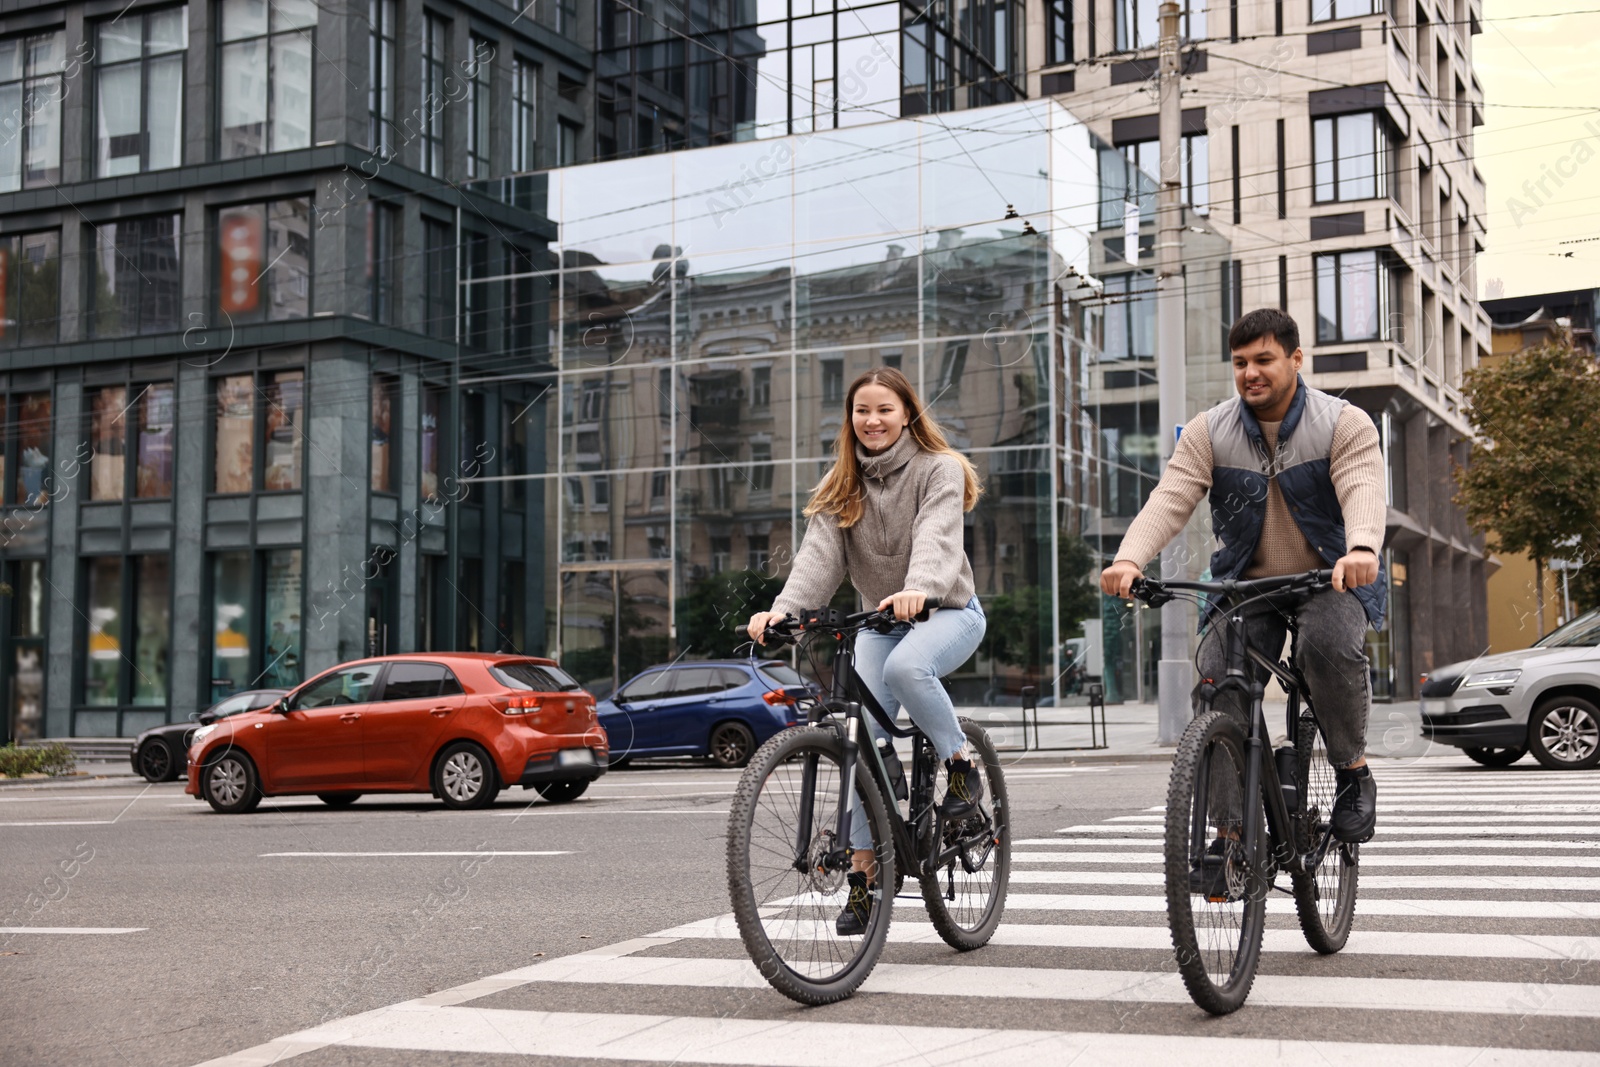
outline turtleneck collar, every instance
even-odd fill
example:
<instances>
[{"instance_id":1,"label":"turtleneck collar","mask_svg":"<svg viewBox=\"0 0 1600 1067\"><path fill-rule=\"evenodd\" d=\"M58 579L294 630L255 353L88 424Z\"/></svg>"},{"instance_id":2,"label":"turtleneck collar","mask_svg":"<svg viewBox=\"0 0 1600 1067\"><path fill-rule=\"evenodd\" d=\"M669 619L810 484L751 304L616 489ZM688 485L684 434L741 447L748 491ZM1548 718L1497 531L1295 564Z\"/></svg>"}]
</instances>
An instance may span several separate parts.
<instances>
[{"instance_id":1,"label":"turtleneck collar","mask_svg":"<svg viewBox=\"0 0 1600 1067\"><path fill-rule=\"evenodd\" d=\"M920 449L914 438L908 429L903 429L895 443L881 452L874 453L865 448L858 440L855 445L856 454L864 476L874 478L883 478L904 466Z\"/></svg>"}]
</instances>

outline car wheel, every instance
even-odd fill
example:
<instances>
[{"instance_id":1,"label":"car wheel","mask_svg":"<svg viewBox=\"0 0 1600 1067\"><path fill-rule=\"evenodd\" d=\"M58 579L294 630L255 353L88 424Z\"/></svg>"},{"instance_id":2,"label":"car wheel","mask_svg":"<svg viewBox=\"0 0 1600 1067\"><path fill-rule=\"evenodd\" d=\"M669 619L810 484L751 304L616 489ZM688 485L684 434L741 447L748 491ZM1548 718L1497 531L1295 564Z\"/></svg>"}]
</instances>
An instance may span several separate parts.
<instances>
[{"instance_id":1,"label":"car wheel","mask_svg":"<svg viewBox=\"0 0 1600 1067\"><path fill-rule=\"evenodd\" d=\"M1559 696L1544 702L1532 715L1529 728L1529 747L1541 764L1552 769L1588 769L1600 762L1600 707L1586 699L1573 696Z\"/></svg>"},{"instance_id":2,"label":"car wheel","mask_svg":"<svg viewBox=\"0 0 1600 1067\"><path fill-rule=\"evenodd\" d=\"M553 803L567 803L576 799L586 791L590 783L588 780L571 782L555 782L536 785L534 789L547 801Z\"/></svg>"},{"instance_id":3,"label":"car wheel","mask_svg":"<svg viewBox=\"0 0 1600 1067\"><path fill-rule=\"evenodd\" d=\"M330 807L347 807L356 802L362 794L351 792L342 792L340 793L323 793L317 794L318 799Z\"/></svg>"},{"instance_id":4,"label":"car wheel","mask_svg":"<svg viewBox=\"0 0 1600 1067\"><path fill-rule=\"evenodd\" d=\"M1462 750L1469 759L1484 766L1498 768L1511 766L1524 756L1528 750L1524 747L1495 747L1491 748L1469 747Z\"/></svg>"},{"instance_id":5,"label":"car wheel","mask_svg":"<svg viewBox=\"0 0 1600 1067\"><path fill-rule=\"evenodd\" d=\"M155 783L166 782L177 776L174 770L175 761L172 752L165 743L158 740L150 740L142 747L139 754L138 763L140 772L147 782Z\"/></svg>"},{"instance_id":6,"label":"car wheel","mask_svg":"<svg viewBox=\"0 0 1600 1067\"><path fill-rule=\"evenodd\" d=\"M446 806L462 810L482 808L493 802L499 791L495 769L487 755L478 745L468 742L455 742L443 751L435 765L433 787L436 794Z\"/></svg>"},{"instance_id":7,"label":"car wheel","mask_svg":"<svg viewBox=\"0 0 1600 1067\"><path fill-rule=\"evenodd\" d=\"M739 722L726 722L718 725L712 731L709 744L709 757L717 766L727 768L741 768L748 762L755 749L754 738L750 730Z\"/></svg>"},{"instance_id":8,"label":"car wheel","mask_svg":"<svg viewBox=\"0 0 1600 1067\"><path fill-rule=\"evenodd\" d=\"M216 812L228 814L244 813L254 809L262 799L257 771L249 757L234 749L229 749L207 761L200 775L200 788L203 796Z\"/></svg>"}]
</instances>

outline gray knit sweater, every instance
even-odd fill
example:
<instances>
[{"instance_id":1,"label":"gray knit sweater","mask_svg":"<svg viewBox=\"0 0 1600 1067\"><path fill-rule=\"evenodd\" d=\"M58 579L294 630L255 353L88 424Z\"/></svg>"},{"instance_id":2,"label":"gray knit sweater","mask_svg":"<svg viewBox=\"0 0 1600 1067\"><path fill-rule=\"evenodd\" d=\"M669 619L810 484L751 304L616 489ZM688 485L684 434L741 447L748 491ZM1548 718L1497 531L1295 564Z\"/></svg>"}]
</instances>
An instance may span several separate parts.
<instances>
[{"instance_id":1,"label":"gray knit sweater","mask_svg":"<svg viewBox=\"0 0 1600 1067\"><path fill-rule=\"evenodd\" d=\"M974 595L973 573L964 549L964 470L955 457L923 451L909 432L903 432L894 445L876 456L856 444L866 495L864 514L854 526L840 530L835 517L819 513L811 517L788 580L771 610L781 613L796 613L828 604L846 575L860 594L864 608L870 609L903 588L925 592L929 607L964 607Z\"/></svg>"}]
</instances>

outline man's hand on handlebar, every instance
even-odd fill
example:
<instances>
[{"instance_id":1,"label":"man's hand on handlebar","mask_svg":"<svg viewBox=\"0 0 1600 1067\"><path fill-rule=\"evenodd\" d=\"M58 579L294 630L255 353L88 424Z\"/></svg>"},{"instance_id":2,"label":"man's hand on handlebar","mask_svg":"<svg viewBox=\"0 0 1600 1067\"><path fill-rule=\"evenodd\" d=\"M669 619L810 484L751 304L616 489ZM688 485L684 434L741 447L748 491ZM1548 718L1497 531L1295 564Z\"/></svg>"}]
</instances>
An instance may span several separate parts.
<instances>
[{"instance_id":1,"label":"man's hand on handlebar","mask_svg":"<svg viewBox=\"0 0 1600 1067\"><path fill-rule=\"evenodd\" d=\"M904 589L882 600L875 609L879 611L892 607L895 618L900 621L910 620L922 612L926 604L926 594L921 591L913 589Z\"/></svg>"},{"instance_id":2,"label":"man's hand on handlebar","mask_svg":"<svg viewBox=\"0 0 1600 1067\"><path fill-rule=\"evenodd\" d=\"M1377 556L1368 550L1356 550L1345 555L1338 560L1333 569L1332 586L1336 591L1343 592L1357 587L1371 584L1377 581L1379 573L1379 561Z\"/></svg>"},{"instance_id":3,"label":"man's hand on handlebar","mask_svg":"<svg viewBox=\"0 0 1600 1067\"><path fill-rule=\"evenodd\" d=\"M766 612L758 612L751 617L746 629L749 636L759 645L765 646L765 632L768 626L782 621L786 616L782 613L768 611Z\"/></svg>"},{"instance_id":4,"label":"man's hand on handlebar","mask_svg":"<svg viewBox=\"0 0 1600 1067\"><path fill-rule=\"evenodd\" d=\"M1107 595L1126 599L1130 597L1133 582L1143 576L1143 569L1129 560L1117 560L1109 567L1102 571L1100 582L1102 592Z\"/></svg>"}]
</instances>

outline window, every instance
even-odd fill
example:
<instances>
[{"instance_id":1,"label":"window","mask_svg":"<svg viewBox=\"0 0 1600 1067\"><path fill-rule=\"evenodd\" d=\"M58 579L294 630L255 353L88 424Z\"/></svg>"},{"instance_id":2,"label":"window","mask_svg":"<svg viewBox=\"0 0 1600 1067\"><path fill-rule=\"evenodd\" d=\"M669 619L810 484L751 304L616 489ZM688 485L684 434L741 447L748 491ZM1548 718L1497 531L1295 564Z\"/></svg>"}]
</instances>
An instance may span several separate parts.
<instances>
[{"instance_id":1,"label":"window","mask_svg":"<svg viewBox=\"0 0 1600 1067\"><path fill-rule=\"evenodd\" d=\"M652 509L664 509L669 486L669 473L665 471L655 471L651 473L650 490L650 501Z\"/></svg>"},{"instance_id":2,"label":"window","mask_svg":"<svg viewBox=\"0 0 1600 1067\"><path fill-rule=\"evenodd\" d=\"M441 445L446 439L443 433L442 418L446 393L444 387L428 384L423 387L420 455L421 463L421 495L424 502L430 504L442 503L440 469L441 465L440 458Z\"/></svg>"},{"instance_id":3,"label":"window","mask_svg":"<svg viewBox=\"0 0 1600 1067\"><path fill-rule=\"evenodd\" d=\"M731 538L724 536L713 536L709 538L710 548L710 567L713 574L721 573L731 568Z\"/></svg>"},{"instance_id":4,"label":"window","mask_svg":"<svg viewBox=\"0 0 1600 1067\"><path fill-rule=\"evenodd\" d=\"M447 99L444 82L446 65L448 24L441 18L427 13L424 18L424 29L422 45L422 73L423 81L421 94L423 170L432 177L444 177L445 114Z\"/></svg>"},{"instance_id":5,"label":"window","mask_svg":"<svg viewBox=\"0 0 1600 1067\"><path fill-rule=\"evenodd\" d=\"M750 443L751 455L750 486L753 491L771 491L774 469L772 462L773 451L771 440L755 440Z\"/></svg>"},{"instance_id":6,"label":"window","mask_svg":"<svg viewBox=\"0 0 1600 1067\"><path fill-rule=\"evenodd\" d=\"M379 374L373 377L371 385L371 406L370 487L373 492L392 493L399 491L394 463L398 452L393 436L398 384L394 377Z\"/></svg>"},{"instance_id":7,"label":"window","mask_svg":"<svg viewBox=\"0 0 1600 1067\"><path fill-rule=\"evenodd\" d=\"M369 0L369 126L368 145L378 160L388 161L395 151L394 132L397 75L396 60L396 43L397 27L396 0Z\"/></svg>"},{"instance_id":8,"label":"window","mask_svg":"<svg viewBox=\"0 0 1600 1067\"><path fill-rule=\"evenodd\" d=\"M1073 58L1072 0L1048 0L1046 7L1046 66L1071 62Z\"/></svg>"},{"instance_id":9,"label":"window","mask_svg":"<svg viewBox=\"0 0 1600 1067\"><path fill-rule=\"evenodd\" d=\"M64 89L63 72L67 64L64 32L54 32L0 41L0 116L0 187L0 192L55 185L60 181L61 120Z\"/></svg>"},{"instance_id":10,"label":"window","mask_svg":"<svg viewBox=\"0 0 1600 1067\"><path fill-rule=\"evenodd\" d=\"M1108 361L1132 359L1153 359L1155 355L1155 280L1152 272L1138 271L1108 275L1105 279L1103 360Z\"/></svg>"},{"instance_id":11,"label":"window","mask_svg":"<svg viewBox=\"0 0 1600 1067\"><path fill-rule=\"evenodd\" d=\"M555 0L550 5L554 28L562 35L575 39L578 31L577 4L576 0Z\"/></svg>"},{"instance_id":12,"label":"window","mask_svg":"<svg viewBox=\"0 0 1600 1067\"><path fill-rule=\"evenodd\" d=\"M52 416L53 401L49 391L22 395L16 398L14 420L16 435L12 447L17 469L15 485L11 502L36 507L47 504L54 487L50 483L53 423Z\"/></svg>"},{"instance_id":13,"label":"window","mask_svg":"<svg viewBox=\"0 0 1600 1067\"><path fill-rule=\"evenodd\" d=\"M312 94L312 57L317 11L315 0L221 0L219 78L221 89L219 157L229 159L309 147L311 143Z\"/></svg>"},{"instance_id":14,"label":"window","mask_svg":"<svg viewBox=\"0 0 1600 1067\"><path fill-rule=\"evenodd\" d=\"M765 571L769 560L769 535L763 534L752 534L747 537L747 568L752 571Z\"/></svg>"},{"instance_id":15,"label":"window","mask_svg":"<svg viewBox=\"0 0 1600 1067\"><path fill-rule=\"evenodd\" d=\"M144 14L126 14L96 28L95 79L97 98L96 175L106 177L174 168L182 164L184 74L187 40L187 8L177 7Z\"/></svg>"},{"instance_id":16,"label":"window","mask_svg":"<svg viewBox=\"0 0 1600 1067\"><path fill-rule=\"evenodd\" d=\"M528 426L533 416L529 412L532 405L514 399L505 403L502 422L501 475L508 479L501 482L502 506L517 509L525 506L527 485L523 478L527 473Z\"/></svg>"},{"instance_id":17,"label":"window","mask_svg":"<svg viewBox=\"0 0 1600 1067\"><path fill-rule=\"evenodd\" d=\"M1137 202L1142 222L1154 221L1157 208L1160 173L1159 140L1130 142L1115 148L1103 146L1099 149L1100 197L1100 226L1121 228L1124 224L1127 202ZM1183 136L1183 154L1179 164L1182 181L1182 201L1196 208L1203 209L1209 206L1209 150L1207 134L1200 133ZM1133 255L1124 255L1129 262L1137 261Z\"/></svg>"},{"instance_id":18,"label":"window","mask_svg":"<svg viewBox=\"0 0 1600 1067\"><path fill-rule=\"evenodd\" d=\"M255 461L258 408L261 420L262 466L259 488L271 491L295 491L302 487L304 371L297 370L221 377L215 380L215 407L216 415L213 492L222 493L247 493L258 487ZM265 403L256 404L258 392Z\"/></svg>"},{"instance_id":19,"label":"window","mask_svg":"<svg viewBox=\"0 0 1600 1067\"><path fill-rule=\"evenodd\" d=\"M171 624L170 560L166 555L97 557L86 560L86 656L83 662L83 703L99 708L124 705L159 706L167 704Z\"/></svg>"},{"instance_id":20,"label":"window","mask_svg":"<svg viewBox=\"0 0 1600 1067\"><path fill-rule=\"evenodd\" d=\"M1313 0L1312 9L1312 21L1315 22L1349 18L1380 13L1384 10L1379 0Z\"/></svg>"},{"instance_id":21,"label":"window","mask_svg":"<svg viewBox=\"0 0 1600 1067\"><path fill-rule=\"evenodd\" d=\"M467 63L467 173L468 178L485 178L490 176L490 119L492 107L491 68L494 46L483 38L471 37L472 54Z\"/></svg>"},{"instance_id":22,"label":"window","mask_svg":"<svg viewBox=\"0 0 1600 1067\"><path fill-rule=\"evenodd\" d=\"M1314 199L1317 203L1366 199L1386 195L1390 162L1389 140L1376 112L1314 119L1313 127Z\"/></svg>"},{"instance_id":23,"label":"window","mask_svg":"<svg viewBox=\"0 0 1600 1067\"><path fill-rule=\"evenodd\" d=\"M1115 49L1119 51L1135 50L1157 46L1160 35L1159 10L1161 0L1114 0L1115 30ZM1196 40L1205 36L1205 13L1203 0L1190 0L1180 15L1179 34L1185 40Z\"/></svg>"},{"instance_id":24,"label":"window","mask_svg":"<svg viewBox=\"0 0 1600 1067\"><path fill-rule=\"evenodd\" d=\"M673 677L676 672L662 670L649 673L630 683L618 693L617 703L636 703L660 698L671 693L673 686Z\"/></svg>"},{"instance_id":25,"label":"window","mask_svg":"<svg viewBox=\"0 0 1600 1067\"><path fill-rule=\"evenodd\" d=\"M772 371L771 367L754 367L752 371L751 402L753 407L762 408L769 407L771 403L771 393Z\"/></svg>"},{"instance_id":26,"label":"window","mask_svg":"<svg viewBox=\"0 0 1600 1067\"><path fill-rule=\"evenodd\" d=\"M519 57L513 60L512 71L511 142L511 169L515 174L535 169L535 149L537 137L538 66Z\"/></svg>"},{"instance_id":27,"label":"window","mask_svg":"<svg viewBox=\"0 0 1600 1067\"><path fill-rule=\"evenodd\" d=\"M566 166L579 163L578 146L579 127L564 120L558 120L558 149L556 166Z\"/></svg>"},{"instance_id":28,"label":"window","mask_svg":"<svg viewBox=\"0 0 1600 1067\"><path fill-rule=\"evenodd\" d=\"M462 319L459 337L469 348L482 349L488 346L488 305L490 278L500 272L491 270L489 261L490 243L488 236L468 231L461 231L464 246L462 259L465 272L462 286L460 307Z\"/></svg>"},{"instance_id":29,"label":"window","mask_svg":"<svg viewBox=\"0 0 1600 1067\"><path fill-rule=\"evenodd\" d=\"M60 237L59 230L0 238L0 348L55 343L59 337L60 279Z\"/></svg>"},{"instance_id":30,"label":"window","mask_svg":"<svg viewBox=\"0 0 1600 1067\"><path fill-rule=\"evenodd\" d=\"M423 700L460 694L462 689L458 681L448 668L438 664L402 661L389 664L382 692L382 701L411 700Z\"/></svg>"},{"instance_id":31,"label":"window","mask_svg":"<svg viewBox=\"0 0 1600 1067\"><path fill-rule=\"evenodd\" d=\"M295 695L290 710L368 703L371 698L373 685L381 668L381 664L366 664L336 671L318 680Z\"/></svg>"},{"instance_id":32,"label":"window","mask_svg":"<svg viewBox=\"0 0 1600 1067\"><path fill-rule=\"evenodd\" d=\"M450 225L430 219L424 219L425 297L423 304L424 322L421 330L429 336L443 340L454 340L456 335L455 248Z\"/></svg>"},{"instance_id":33,"label":"window","mask_svg":"<svg viewBox=\"0 0 1600 1067\"><path fill-rule=\"evenodd\" d=\"M397 205L369 200L366 207L367 243L364 267L369 295L368 314L372 321L392 326L397 303L397 237L399 226L399 210Z\"/></svg>"},{"instance_id":34,"label":"window","mask_svg":"<svg viewBox=\"0 0 1600 1067\"><path fill-rule=\"evenodd\" d=\"M844 398L843 360L838 358L820 360L822 402L826 404L835 404L842 403Z\"/></svg>"},{"instance_id":35,"label":"window","mask_svg":"<svg viewBox=\"0 0 1600 1067\"><path fill-rule=\"evenodd\" d=\"M173 214L115 222L94 227L94 249L91 278L89 336L103 338L178 331L181 323L181 289L180 256L182 214Z\"/></svg>"},{"instance_id":36,"label":"window","mask_svg":"<svg viewBox=\"0 0 1600 1067\"><path fill-rule=\"evenodd\" d=\"M126 456L131 452L136 458L132 496L142 499L171 497L173 482L173 441L175 414L175 396L173 382L99 388L90 392L90 443L93 452L90 477L90 500L122 500L128 497Z\"/></svg>"},{"instance_id":37,"label":"window","mask_svg":"<svg viewBox=\"0 0 1600 1067\"><path fill-rule=\"evenodd\" d=\"M218 248L217 300L219 309L229 322L274 321L309 317L311 310L311 202L309 196L220 209L217 218Z\"/></svg>"},{"instance_id":38,"label":"window","mask_svg":"<svg viewBox=\"0 0 1600 1067\"><path fill-rule=\"evenodd\" d=\"M277 549L268 551L219 553L212 557L211 575L212 661L211 674L213 701L241 689L264 687L292 687L301 681L300 645L304 581L301 549Z\"/></svg>"},{"instance_id":39,"label":"window","mask_svg":"<svg viewBox=\"0 0 1600 1067\"><path fill-rule=\"evenodd\" d=\"M1371 250L1315 256L1317 343L1386 339L1390 310L1398 307L1399 274L1391 269L1381 252Z\"/></svg>"}]
</instances>

